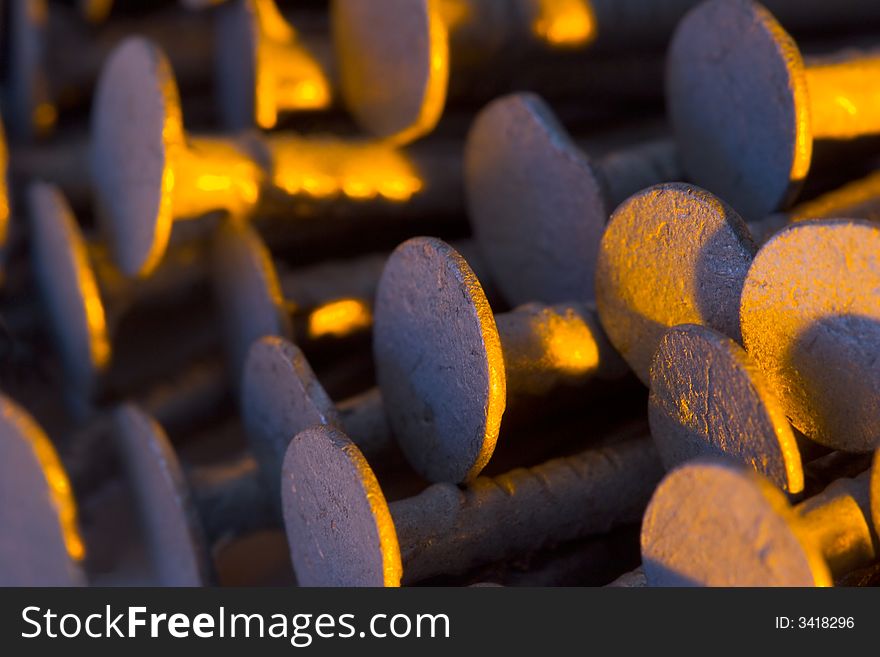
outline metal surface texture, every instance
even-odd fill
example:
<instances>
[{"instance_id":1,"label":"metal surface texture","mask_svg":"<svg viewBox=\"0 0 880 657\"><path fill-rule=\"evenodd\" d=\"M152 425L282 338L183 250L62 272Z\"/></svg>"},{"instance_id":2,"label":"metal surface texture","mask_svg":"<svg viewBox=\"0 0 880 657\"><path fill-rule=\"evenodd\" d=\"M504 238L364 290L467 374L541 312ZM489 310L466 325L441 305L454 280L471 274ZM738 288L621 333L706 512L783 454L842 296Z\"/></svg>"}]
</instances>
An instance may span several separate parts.
<instances>
[{"instance_id":1,"label":"metal surface texture","mask_svg":"<svg viewBox=\"0 0 880 657\"><path fill-rule=\"evenodd\" d=\"M6 396L0 398L0 465L3 473L0 477L0 524L3 528L0 538L0 583L4 586L80 586L86 583L80 563L84 551L76 524L76 510L66 475L48 438L30 415Z\"/></svg>"},{"instance_id":2,"label":"metal surface texture","mask_svg":"<svg viewBox=\"0 0 880 657\"><path fill-rule=\"evenodd\" d=\"M848 138L877 132L875 102L860 91L866 80L876 78L879 61L875 53L849 53L812 64L805 60L792 38L764 7L750 0L715 0L701 4L687 15L678 26L669 51L667 66L667 102L685 170L693 181L720 195L748 219L756 220L792 201L809 171L814 137Z\"/></svg>"},{"instance_id":3,"label":"metal surface texture","mask_svg":"<svg viewBox=\"0 0 880 657\"><path fill-rule=\"evenodd\" d=\"M378 382L384 398L392 431L414 469L432 482L463 482L474 478L483 470L494 452L505 406L521 397L549 395L558 387L580 385L593 380L620 378L625 371L586 304L528 305L494 316L479 282L465 260L449 244L433 238L414 238L397 247L388 260L377 291L373 342Z\"/></svg>"},{"instance_id":4,"label":"metal surface texture","mask_svg":"<svg viewBox=\"0 0 880 657\"><path fill-rule=\"evenodd\" d=\"M615 210L602 237L596 271L596 299L600 320L611 342L642 381L648 383L651 360L664 330L677 324L692 323L707 325L740 342L739 303L743 282L756 250L744 221L732 208L705 190L687 184L665 184L648 188L633 195Z\"/></svg>"},{"instance_id":5,"label":"metal surface texture","mask_svg":"<svg viewBox=\"0 0 880 657\"><path fill-rule=\"evenodd\" d=\"M398 586L402 580L414 582L440 572L454 572L566 539L600 533L637 518L661 471L651 441L637 440L552 461L531 469L520 469L496 478L480 478L464 489L448 484L435 484L415 497L388 504L371 468L355 445L340 430L324 426L307 430L293 438L285 457L282 490L286 528L291 545L291 557L301 585Z\"/></svg>"},{"instance_id":6,"label":"metal surface texture","mask_svg":"<svg viewBox=\"0 0 880 657\"><path fill-rule=\"evenodd\" d=\"M873 451L880 440L880 404L876 392L880 386L880 371L876 366L880 332L880 228L876 223L842 220L800 222L778 233L761 248L744 281L740 314L745 348L754 359L775 391L794 426L812 439L829 447L854 451Z\"/></svg>"},{"instance_id":7,"label":"metal surface texture","mask_svg":"<svg viewBox=\"0 0 880 657\"><path fill-rule=\"evenodd\" d=\"M0 586L610 586L872 586L880 582L880 98L880 2L861 0L333 0L0 0L2 37L0 161Z\"/></svg>"},{"instance_id":8,"label":"metal surface texture","mask_svg":"<svg viewBox=\"0 0 880 657\"><path fill-rule=\"evenodd\" d=\"M374 467L382 467L378 460L389 450L391 438L381 397L376 390L368 396L343 401L339 406L330 399L301 350L293 343L277 336L266 336L254 342L249 351L242 376L241 395L241 414L254 454L260 461L264 471L271 474L267 479L274 498L280 500L280 466L290 440L299 433L313 426L326 425L346 430Z\"/></svg>"},{"instance_id":9,"label":"metal surface texture","mask_svg":"<svg viewBox=\"0 0 880 657\"><path fill-rule=\"evenodd\" d=\"M163 428L151 417L135 405L129 403L119 406L114 412L113 439L120 451L127 475L133 484L140 522L151 553L151 562L160 585L183 586L204 586L216 581L209 547L223 537L236 536L270 525L277 520L274 505L253 460L247 457L218 465L195 467L186 473Z\"/></svg>"},{"instance_id":10,"label":"metal surface texture","mask_svg":"<svg viewBox=\"0 0 880 657\"><path fill-rule=\"evenodd\" d=\"M594 276L599 245L609 214L627 196L651 184L680 179L671 142L658 142L596 159L587 155L559 124L551 110L537 95L516 94L496 99L480 112L472 125L465 148L465 179L471 224L482 253L506 299L515 305L532 301L556 303L574 300L592 301L595 296Z\"/></svg>"},{"instance_id":11,"label":"metal surface texture","mask_svg":"<svg viewBox=\"0 0 880 657\"><path fill-rule=\"evenodd\" d=\"M870 503L869 472L854 479L839 479L823 492L795 507L790 506L783 493L751 469L725 461L696 460L686 464L670 473L658 487L645 513L641 538L644 569L650 585L705 586L830 586L834 578L875 560L875 536L868 509Z\"/></svg>"},{"instance_id":12,"label":"metal surface texture","mask_svg":"<svg viewBox=\"0 0 880 657\"><path fill-rule=\"evenodd\" d=\"M663 334L654 357L650 372L649 416L651 433L666 468L671 469L697 457L725 456L754 468L787 493L798 493L803 490L804 476L799 449L792 429L779 402L757 365L739 345L729 338L707 327L688 324L671 328Z\"/></svg>"}]
</instances>

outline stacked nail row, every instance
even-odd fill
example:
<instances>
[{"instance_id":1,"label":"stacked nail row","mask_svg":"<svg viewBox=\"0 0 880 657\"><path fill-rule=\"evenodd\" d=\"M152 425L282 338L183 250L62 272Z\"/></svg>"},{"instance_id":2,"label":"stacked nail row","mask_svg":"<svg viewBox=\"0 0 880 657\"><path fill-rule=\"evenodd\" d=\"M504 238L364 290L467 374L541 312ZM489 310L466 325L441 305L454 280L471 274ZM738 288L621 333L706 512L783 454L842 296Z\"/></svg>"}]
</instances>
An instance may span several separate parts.
<instances>
[{"instance_id":1,"label":"stacked nail row","mask_svg":"<svg viewBox=\"0 0 880 657\"><path fill-rule=\"evenodd\" d=\"M4 141L0 161L0 329L0 585L248 585L365 586L440 585L782 586L877 585L880 577L880 183L876 145L880 122L880 5L873 1L717 0L654 3L630 0L335 0L331 3L275 0L85 1L11 0L2 15Z\"/></svg>"}]
</instances>

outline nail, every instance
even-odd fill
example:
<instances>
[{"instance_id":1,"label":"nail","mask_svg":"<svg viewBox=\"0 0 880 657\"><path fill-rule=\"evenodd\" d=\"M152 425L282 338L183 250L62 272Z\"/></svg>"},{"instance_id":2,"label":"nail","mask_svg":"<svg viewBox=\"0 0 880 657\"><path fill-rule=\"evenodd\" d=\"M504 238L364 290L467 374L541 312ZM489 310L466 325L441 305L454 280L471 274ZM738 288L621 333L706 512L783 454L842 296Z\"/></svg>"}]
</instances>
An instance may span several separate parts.
<instances>
[{"instance_id":1,"label":"nail","mask_svg":"<svg viewBox=\"0 0 880 657\"><path fill-rule=\"evenodd\" d=\"M393 432L413 468L430 481L460 482L476 477L492 457L506 404L526 396L543 396L560 386L621 377L626 371L604 338L592 311L584 304L548 306L533 304L494 316L482 289L469 265L451 246L435 238L412 238L398 247L389 258L377 290L373 338L377 377Z\"/></svg>"},{"instance_id":2,"label":"nail","mask_svg":"<svg viewBox=\"0 0 880 657\"><path fill-rule=\"evenodd\" d=\"M658 60L640 59L636 66L601 58L571 57L572 51L582 54L597 36L602 41L663 45L678 19L692 2L654 9L649 15L642 1L622 8L619 2L499 2L432 0L371 2L360 0L335 0L331 10L332 29L340 80L340 91L350 111L366 132L404 144L431 131L439 120L448 96L454 101L465 95L485 99L484 89L500 92L533 84L545 92L572 93L572 78L577 78L581 92L601 78L605 93L593 97L607 97L609 92L630 95L651 85L652 76L644 73L655 68Z\"/></svg>"},{"instance_id":3,"label":"nail","mask_svg":"<svg viewBox=\"0 0 880 657\"><path fill-rule=\"evenodd\" d=\"M55 186L34 182L28 189L27 197L34 271L49 323L49 327L71 385L86 397L96 394L101 385L101 378L109 369L113 355L113 338L123 316L135 306L146 306L175 297L179 298L194 288L206 272L198 266L200 258L196 249L177 249L151 279L136 282L124 279L108 264L99 247L87 243L65 198Z\"/></svg>"},{"instance_id":4,"label":"nail","mask_svg":"<svg viewBox=\"0 0 880 657\"><path fill-rule=\"evenodd\" d=\"M166 248L173 222L220 211L238 218L263 215L298 224L303 232L313 230L317 213L325 220L367 216L410 222L415 215L452 216L463 206L460 185L460 154L455 146L426 145L404 151L379 142L346 142L336 138L305 138L295 135L223 137L193 137L184 132L177 88L169 61L158 47L145 39L131 38L122 43L109 57L98 84L93 115L93 168L99 213L116 264L126 275L146 275L158 264Z\"/></svg>"},{"instance_id":5,"label":"nail","mask_svg":"<svg viewBox=\"0 0 880 657\"><path fill-rule=\"evenodd\" d=\"M650 187L631 196L613 212L601 240L596 269L596 304L600 320L609 340L643 383L648 384L650 364L664 331L671 326L688 323L707 325L741 343L739 305L743 282L756 250L746 225L737 213L720 199L697 187L681 183L670 183Z\"/></svg>"},{"instance_id":6,"label":"nail","mask_svg":"<svg viewBox=\"0 0 880 657\"><path fill-rule=\"evenodd\" d=\"M868 52L841 54L815 59L803 58L792 38L764 7L748 0L712 0L691 11L679 24L669 50L667 64L667 90L668 108L684 167L690 179L722 197L747 218L757 220L792 201L810 169L813 139L848 139L880 132L880 108L870 91L880 80L880 56Z\"/></svg>"},{"instance_id":7,"label":"nail","mask_svg":"<svg viewBox=\"0 0 880 657\"><path fill-rule=\"evenodd\" d=\"M876 531L880 524L880 457L875 457L873 469L853 479L837 479L825 491L791 508L783 493L752 469L726 461L694 461L674 470L659 485L645 513L641 540L644 571L651 586L831 586L835 578L873 561L878 557Z\"/></svg>"},{"instance_id":8,"label":"nail","mask_svg":"<svg viewBox=\"0 0 880 657\"><path fill-rule=\"evenodd\" d=\"M78 586L87 584L80 563L85 555L85 547L78 528L76 505L67 476L51 442L37 423L26 411L4 395L0 395L0 519L5 538L0 543L0 586Z\"/></svg>"},{"instance_id":9,"label":"nail","mask_svg":"<svg viewBox=\"0 0 880 657\"><path fill-rule=\"evenodd\" d=\"M336 404L329 397L300 349L291 342L277 336L265 336L254 342L249 351L243 372L241 390L241 411L250 446L263 471L272 474L265 479L274 499L280 500L281 465L291 438L305 429L317 425L329 425L350 434L373 468L380 470L385 468L393 446L381 396L377 387Z\"/></svg>"},{"instance_id":10,"label":"nail","mask_svg":"<svg viewBox=\"0 0 880 657\"><path fill-rule=\"evenodd\" d=\"M219 7L214 17L217 96L218 104L225 129L242 131L255 125L263 129L270 129L276 126L280 114L311 110L326 109L332 102L332 89L329 77L329 62L312 52L293 24L281 14L274 0L234 0Z\"/></svg>"},{"instance_id":11,"label":"nail","mask_svg":"<svg viewBox=\"0 0 880 657\"><path fill-rule=\"evenodd\" d=\"M277 523L274 507L267 495L255 462L247 457L219 466L204 466L186 474L165 432L156 421L133 404L123 404L113 412L114 437L129 479L133 481L139 516L160 586L204 586L213 581L210 546L224 537L236 536Z\"/></svg>"},{"instance_id":12,"label":"nail","mask_svg":"<svg viewBox=\"0 0 880 657\"><path fill-rule=\"evenodd\" d=\"M463 489L450 484L435 484L413 498L387 503L370 466L350 439L338 429L319 425L295 436L284 458L282 491L285 523L298 582L305 586L399 586L402 580L410 584L441 573L461 573L473 567L579 537L606 532L617 525L636 521L660 474L661 468L652 444L647 438L551 461L535 468L515 470L497 478L479 478Z\"/></svg>"},{"instance_id":13,"label":"nail","mask_svg":"<svg viewBox=\"0 0 880 657\"><path fill-rule=\"evenodd\" d=\"M279 270L273 262L270 252L255 230L247 226L230 222L215 234L213 252L213 281L217 300L220 307L233 371L240 372L252 344L259 338L269 335L292 338L308 352L323 343L337 344L340 339L363 337L373 326L373 299L388 254L369 254L342 261L330 262L310 267ZM460 243L479 268L480 262L473 243Z\"/></svg>"},{"instance_id":14,"label":"nail","mask_svg":"<svg viewBox=\"0 0 880 657\"><path fill-rule=\"evenodd\" d=\"M597 159L584 152L584 145L573 141L543 100L532 93L521 93L498 98L483 109L472 124L465 147L465 181L471 226L494 279L511 305L533 302L560 303L573 299L592 301L595 297L595 270L601 238L611 211L632 193L656 183L682 179L672 141L666 140L651 141L614 152Z\"/></svg>"},{"instance_id":15,"label":"nail","mask_svg":"<svg viewBox=\"0 0 880 657\"><path fill-rule=\"evenodd\" d=\"M652 436L667 471L697 457L725 456L757 471L783 490L792 494L802 493L804 486L804 472L797 440L773 389L752 358L733 340L708 327L686 324L670 328L662 336L650 370L649 420Z\"/></svg>"},{"instance_id":16,"label":"nail","mask_svg":"<svg viewBox=\"0 0 880 657\"><path fill-rule=\"evenodd\" d=\"M880 446L880 404L876 392L880 387L877 346L880 342L880 258L880 227L875 223L839 219L796 223L776 234L760 249L743 282L740 310L743 344L779 397L782 407L793 426L815 441L830 448L854 452L870 452Z\"/></svg>"},{"instance_id":17,"label":"nail","mask_svg":"<svg viewBox=\"0 0 880 657\"><path fill-rule=\"evenodd\" d=\"M212 35L209 22L176 9L128 20L118 19L96 28L89 28L73 10L41 0L21 0L9 4L9 89L8 126L11 136L23 140L50 133L58 120L59 112L87 105L89 91L95 84L102 62L113 47L128 35L136 33L158 41L168 52L185 85L206 81L211 70L210 59Z\"/></svg>"}]
</instances>

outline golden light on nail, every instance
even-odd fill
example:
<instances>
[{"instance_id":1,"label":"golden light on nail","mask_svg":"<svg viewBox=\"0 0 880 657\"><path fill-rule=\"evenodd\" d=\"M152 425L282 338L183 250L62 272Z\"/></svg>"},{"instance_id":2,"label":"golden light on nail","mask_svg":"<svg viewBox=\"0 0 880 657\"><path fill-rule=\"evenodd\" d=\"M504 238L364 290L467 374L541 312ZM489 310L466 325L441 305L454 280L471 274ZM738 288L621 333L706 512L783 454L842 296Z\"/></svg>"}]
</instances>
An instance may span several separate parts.
<instances>
[{"instance_id":1,"label":"golden light on nail","mask_svg":"<svg viewBox=\"0 0 880 657\"><path fill-rule=\"evenodd\" d=\"M815 138L842 139L851 139L867 134L880 133L880 92L875 85L864 83L880 76L880 56L853 57L846 62L817 60L813 62L807 61L806 80L810 104L810 114L812 133Z\"/></svg>"},{"instance_id":2,"label":"golden light on nail","mask_svg":"<svg viewBox=\"0 0 880 657\"><path fill-rule=\"evenodd\" d=\"M255 0L254 6L261 35L258 41L255 65L255 119L258 126L269 130L277 125L279 110L314 110L328 107L332 100L331 86L323 67L301 41L292 25L282 16L273 0Z\"/></svg>"},{"instance_id":3,"label":"golden light on nail","mask_svg":"<svg viewBox=\"0 0 880 657\"><path fill-rule=\"evenodd\" d=\"M532 29L535 35L552 45L562 48L567 48L584 46L594 40L596 35L596 22L592 7L589 0L536 0L536 6L537 14L533 20Z\"/></svg>"},{"instance_id":4,"label":"golden light on nail","mask_svg":"<svg viewBox=\"0 0 880 657\"><path fill-rule=\"evenodd\" d=\"M565 313L550 312L542 316L537 328L544 341L547 356L551 364L566 374L575 375L582 374L596 369L599 364L599 350L592 328L577 314L571 309L566 309Z\"/></svg>"},{"instance_id":5,"label":"golden light on nail","mask_svg":"<svg viewBox=\"0 0 880 657\"><path fill-rule=\"evenodd\" d=\"M72 559L79 561L85 557L86 550L78 527L77 516L77 509L68 477L51 442L39 426L25 413L20 411L10 404L4 404L4 412L17 425L22 435L30 444L32 450L41 467L47 483L50 499L56 511L66 550Z\"/></svg>"},{"instance_id":6,"label":"golden light on nail","mask_svg":"<svg viewBox=\"0 0 880 657\"><path fill-rule=\"evenodd\" d=\"M406 202L423 188L422 180L404 152L389 144L377 142L355 143L334 139L321 139L289 137L274 139L272 145L274 164L273 180L275 185L290 195L303 194L318 198L323 198L341 195L354 200L367 200L381 197L389 201Z\"/></svg>"},{"instance_id":7,"label":"golden light on nail","mask_svg":"<svg viewBox=\"0 0 880 657\"><path fill-rule=\"evenodd\" d=\"M449 27L445 21L443 0L430 0L428 6L429 69L418 117L405 129L390 137L388 141L397 144L406 144L431 132L440 120L445 106L450 72Z\"/></svg>"},{"instance_id":8,"label":"golden light on nail","mask_svg":"<svg viewBox=\"0 0 880 657\"><path fill-rule=\"evenodd\" d=\"M372 323L372 314L369 304L359 299L339 299L322 305L311 312L308 319L308 334L310 338L315 339L330 336L343 337L368 328Z\"/></svg>"}]
</instances>

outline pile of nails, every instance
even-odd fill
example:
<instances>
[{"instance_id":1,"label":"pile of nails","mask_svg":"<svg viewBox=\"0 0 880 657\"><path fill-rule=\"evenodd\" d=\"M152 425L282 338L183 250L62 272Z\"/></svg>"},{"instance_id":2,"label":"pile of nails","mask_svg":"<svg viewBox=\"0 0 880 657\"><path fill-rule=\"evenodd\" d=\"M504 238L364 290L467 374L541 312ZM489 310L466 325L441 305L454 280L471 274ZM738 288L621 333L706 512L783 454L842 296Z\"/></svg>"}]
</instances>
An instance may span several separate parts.
<instances>
[{"instance_id":1,"label":"pile of nails","mask_svg":"<svg viewBox=\"0 0 880 657\"><path fill-rule=\"evenodd\" d=\"M3 4L2 143L0 161L0 585L545 586L867 586L880 584L880 52L880 3L725 0L381 0L288 1L282 0L14 0Z\"/></svg>"}]
</instances>

